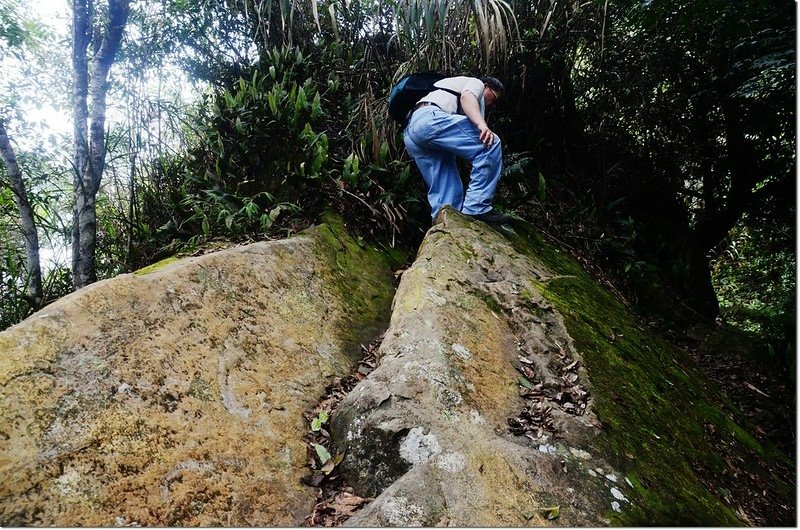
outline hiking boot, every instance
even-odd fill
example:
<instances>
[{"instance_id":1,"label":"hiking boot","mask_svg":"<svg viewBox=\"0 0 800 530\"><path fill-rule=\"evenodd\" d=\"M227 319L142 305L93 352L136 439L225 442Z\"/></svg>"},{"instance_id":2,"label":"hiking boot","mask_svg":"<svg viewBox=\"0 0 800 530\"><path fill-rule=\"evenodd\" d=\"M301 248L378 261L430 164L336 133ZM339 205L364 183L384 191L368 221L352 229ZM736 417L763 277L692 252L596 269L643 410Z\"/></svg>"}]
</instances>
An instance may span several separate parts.
<instances>
[{"instance_id":1,"label":"hiking boot","mask_svg":"<svg viewBox=\"0 0 800 530\"><path fill-rule=\"evenodd\" d=\"M497 212L493 209L490 210L481 214L468 214L468 216L474 219L482 221L489 224L502 224L510 221L514 218L509 215Z\"/></svg>"}]
</instances>

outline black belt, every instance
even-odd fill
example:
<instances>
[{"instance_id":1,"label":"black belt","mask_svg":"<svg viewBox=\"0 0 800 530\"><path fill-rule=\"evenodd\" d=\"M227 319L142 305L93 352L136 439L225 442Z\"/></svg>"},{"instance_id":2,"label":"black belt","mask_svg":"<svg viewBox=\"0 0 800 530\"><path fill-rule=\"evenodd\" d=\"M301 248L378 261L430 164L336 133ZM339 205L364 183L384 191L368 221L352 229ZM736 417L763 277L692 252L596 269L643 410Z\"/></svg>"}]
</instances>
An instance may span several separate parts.
<instances>
[{"instance_id":1,"label":"black belt","mask_svg":"<svg viewBox=\"0 0 800 530\"><path fill-rule=\"evenodd\" d=\"M407 115L407 119L410 119L411 115L417 110L423 107L431 105L441 109L442 108L438 105L432 102L420 102L415 105Z\"/></svg>"}]
</instances>

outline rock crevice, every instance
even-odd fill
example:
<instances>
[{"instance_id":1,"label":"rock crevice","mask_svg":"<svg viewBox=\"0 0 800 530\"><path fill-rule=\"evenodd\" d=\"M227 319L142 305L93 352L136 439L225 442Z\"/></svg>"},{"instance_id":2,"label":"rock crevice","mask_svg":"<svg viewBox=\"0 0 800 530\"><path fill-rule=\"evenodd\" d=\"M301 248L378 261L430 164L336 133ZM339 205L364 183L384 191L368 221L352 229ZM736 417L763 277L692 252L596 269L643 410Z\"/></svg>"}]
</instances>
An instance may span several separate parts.
<instances>
[{"instance_id":1,"label":"rock crevice","mask_svg":"<svg viewBox=\"0 0 800 530\"><path fill-rule=\"evenodd\" d=\"M347 523L354 526L417 525L434 526L444 520L454 526L515 526L546 523L547 519L538 509L556 498L568 499L573 509L562 513L561 524L595 525L608 523L601 506L614 500L610 492L591 487L576 474L564 476L564 460L569 467L585 467L569 448L582 452L597 430L589 400L567 397L562 388L589 388L588 378L558 313L538 294L537 285L553 276L543 265L516 253L502 236L481 223L473 223L454 211L445 210L427 235L413 266L404 273L394 301L390 326L379 352L379 366L347 396L334 416L332 435L348 456L340 467L357 494L378 498ZM511 434L508 421L520 414L532 394L540 399L553 420L545 429L524 429L527 437ZM611 466L596 457L593 462L611 471Z\"/></svg>"},{"instance_id":2,"label":"rock crevice","mask_svg":"<svg viewBox=\"0 0 800 530\"><path fill-rule=\"evenodd\" d=\"M340 521L374 496L375 500L347 520L349 526L475 526L734 525L746 520L704 476L729 476L730 462L752 462L752 469L781 458L772 447L762 446L735 421L736 411L681 357L682 353L649 331L575 263L520 222L502 232L446 208L438 217L397 289L382 255L351 240L342 222L334 218L289 240L255 244L184 260L173 260L83 288L0 335L0 526L295 526L345 502ZM345 478L353 488L317 505L316 489L325 473ZM794 486L773 480L762 489L789 506ZM381 346L371 345L368 362L359 360L361 346L386 331ZM335 390L338 407L330 418L317 416L334 401L325 390ZM315 417L322 431L310 438L309 424ZM360 365L355 379L342 386L341 379ZM321 460L310 476L307 464Z\"/></svg>"}]
</instances>

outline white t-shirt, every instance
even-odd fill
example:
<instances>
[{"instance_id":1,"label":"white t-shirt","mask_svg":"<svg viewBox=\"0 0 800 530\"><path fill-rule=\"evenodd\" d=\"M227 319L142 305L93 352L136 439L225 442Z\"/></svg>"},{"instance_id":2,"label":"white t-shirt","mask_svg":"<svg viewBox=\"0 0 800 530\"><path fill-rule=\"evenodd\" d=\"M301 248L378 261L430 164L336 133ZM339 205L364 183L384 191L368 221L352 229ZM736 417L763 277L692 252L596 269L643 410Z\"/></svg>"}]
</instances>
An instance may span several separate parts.
<instances>
[{"instance_id":1,"label":"white t-shirt","mask_svg":"<svg viewBox=\"0 0 800 530\"><path fill-rule=\"evenodd\" d=\"M484 112L485 105L483 99L484 83L477 78L462 76L454 77L446 78L436 82L434 86L446 88L462 93L464 91L468 90L474 94L478 100L482 116ZM458 100L456 96L443 90L435 90L419 100L419 102L430 102L435 104L448 113L455 114L458 109Z\"/></svg>"}]
</instances>

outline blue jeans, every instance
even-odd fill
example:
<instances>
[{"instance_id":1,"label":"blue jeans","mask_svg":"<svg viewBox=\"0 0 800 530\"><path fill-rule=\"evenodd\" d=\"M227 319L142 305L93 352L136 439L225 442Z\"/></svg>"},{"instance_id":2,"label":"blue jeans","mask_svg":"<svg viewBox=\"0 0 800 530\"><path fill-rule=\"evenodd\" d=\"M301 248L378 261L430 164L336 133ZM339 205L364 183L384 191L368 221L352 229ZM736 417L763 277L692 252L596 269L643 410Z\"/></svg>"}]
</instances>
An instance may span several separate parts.
<instances>
[{"instance_id":1,"label":"blue jeans","mask_svg":"<svg viewBox=\"0 0 800 530\"><path fill-rule=\"evenodd\" d=\"M433 219L444 205L448 205L468 215L476 215L489 211L502 168L502 150L500 141L496 136L491 147L486 148L480 140L478 128L465 116L447 113L432 105L415 110L404 132L404 142L407 150L419 168L428 187L428 198ZM465 194L456 163L456 157L470 161L472 166L469 184Z\"/></svg>"}]
</instances>

